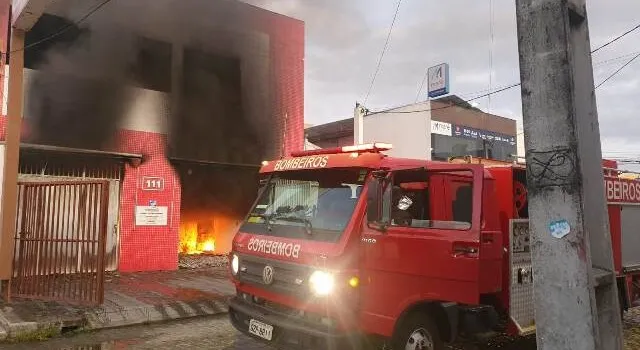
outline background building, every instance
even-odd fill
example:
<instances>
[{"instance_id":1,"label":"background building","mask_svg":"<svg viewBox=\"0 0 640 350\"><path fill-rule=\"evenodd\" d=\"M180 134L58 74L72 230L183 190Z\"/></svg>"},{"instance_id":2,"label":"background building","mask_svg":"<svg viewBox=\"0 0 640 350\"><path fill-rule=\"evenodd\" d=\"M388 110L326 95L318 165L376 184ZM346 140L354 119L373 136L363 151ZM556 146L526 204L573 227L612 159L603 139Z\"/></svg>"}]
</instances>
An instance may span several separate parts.
<instances>
[{"instance_id":1,"label":"background building","mask_svg":"<svg viewBox=\"0 0 640 350\"><path fill-rule=\"evenodd\" d=\"M58 0L51 4L26 37L24 143L20 166L21 180L45 179L55 181L82 178L107 179L112 184L107 241L108 268L129 271L177 269L178 254L207 250L223 253L230 251L234 225L243 218L255 196L257 168L263 159L274 158L303 147L304 75L304 22L232 0L192 0L188 2L173 0L112 1L78 26L75 21L101 2L96 0ZM8 53L9 0L0 2L0 41ZM163 208L164 215L153 223L144 215L147 207ZM0 116L0 137L4 138L6 118ZM6 115L6 97L4 93L2 114ZM83 257L71 255L69 262ZM67 27L59 36L49 37Z\"/></svg>"},{"instance_id":2,"label":"background building","mask_svg":"<svg viewBox=\"0 0 640 350\"><path fill-rule=\"evenodd\" d=\"M468 155L500 160L511 161L517 153L516 140L517 132L516 121L481 111L455 96L448 96L443 98L395 108L365 115L363 122L365 142L390 142L395 146L390 155L423 159L444 160L450 157ZM354 144L354 126L353 117L334 122L307 128L305 134L308 141L322 148Z\"/></svg>"}]
</instances>

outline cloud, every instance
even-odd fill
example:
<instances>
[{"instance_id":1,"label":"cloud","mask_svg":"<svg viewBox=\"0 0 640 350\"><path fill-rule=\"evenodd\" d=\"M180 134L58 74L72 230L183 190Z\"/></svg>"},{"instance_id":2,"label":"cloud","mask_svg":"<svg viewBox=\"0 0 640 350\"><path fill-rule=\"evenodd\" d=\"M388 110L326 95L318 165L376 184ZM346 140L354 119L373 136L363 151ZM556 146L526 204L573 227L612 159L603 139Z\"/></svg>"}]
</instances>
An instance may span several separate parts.
<instances>
[{"instance_id":1,"label":"cloud","mask_svg":"<svg viewBox=\"0 0 640 350\"><path fill-rule=\"evenodd\" d=\"M469 99L484 93L489 89L490 56L489 0L480 1L460 0L436 1L403 0L390 45L368 105L372 109L376 109L413 102L427 66L447 61L451 66L452 92ZM350 116L355 100L361 100L369 85L395 9L395 1L385 0L313 0L246 0L259 6L304 20L307 32L306 75L306 121L317 124ZM640 127L636 113L640 108L640 100L636 97L639 87L640 63L639 59L597 90L598 109L604 149L632 147L640 151L640 142L636 142ZM493 0L494 21L492 90L520 81L514 0ZM592 47L596 47L636 25L640 11L640 1L587 1ZM639 51L637 44L640 35L638 31L596 53L592 58L596 66L594 78L597 85L631 57L615 58ZM491 96L491 106L488 97L477 101L482 109L520 120L522 113L519 87Z\"/></svg>"}]
</instances>

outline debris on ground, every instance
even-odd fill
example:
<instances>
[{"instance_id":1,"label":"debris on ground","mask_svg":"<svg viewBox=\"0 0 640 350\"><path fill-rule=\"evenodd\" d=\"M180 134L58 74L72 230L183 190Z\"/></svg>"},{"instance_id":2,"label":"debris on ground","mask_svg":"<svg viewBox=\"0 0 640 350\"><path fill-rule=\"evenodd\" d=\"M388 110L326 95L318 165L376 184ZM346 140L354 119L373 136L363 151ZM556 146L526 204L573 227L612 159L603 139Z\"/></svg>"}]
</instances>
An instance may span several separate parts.
<instances>
[{"instance_id":1,"label":"debris on ground","mask_svg":"<svg viewBox=\"0 0 640 350\"><path fill-rule=\"evenodd\" d=\"M190 255L186 254L182 254L179 256L178 265L179 269L197 269L213 267L223 267L228 265L228 259L227 255L215 254L194 254Z\"/></svg>"}]
</instances>

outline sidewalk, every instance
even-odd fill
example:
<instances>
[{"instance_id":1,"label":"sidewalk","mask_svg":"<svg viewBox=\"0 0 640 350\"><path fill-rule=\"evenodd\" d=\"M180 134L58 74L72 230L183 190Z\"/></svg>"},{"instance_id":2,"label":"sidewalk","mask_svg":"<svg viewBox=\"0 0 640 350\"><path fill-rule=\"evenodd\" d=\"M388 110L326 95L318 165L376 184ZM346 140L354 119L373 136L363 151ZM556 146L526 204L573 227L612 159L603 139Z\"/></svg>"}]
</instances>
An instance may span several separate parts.
<instances>
[{"instance_id":1,"label":"sidewalk","mask_svg":"<svg viewBox=\"0 0 640 350\"><path fill-rule=\"evenodd\" d=\"M226 267L203 269L121 274L113 273L107 274L105 281L105 303L99 307L82 307L56 302L48 302L28 300L16 300L10 304L0 303L0 340L8 339L17 341L42 339L57 335L63 332L78 329L100 329L225 313L227 309L226 301L235 291L228 279Z\"/></svg>"}]
</instances>

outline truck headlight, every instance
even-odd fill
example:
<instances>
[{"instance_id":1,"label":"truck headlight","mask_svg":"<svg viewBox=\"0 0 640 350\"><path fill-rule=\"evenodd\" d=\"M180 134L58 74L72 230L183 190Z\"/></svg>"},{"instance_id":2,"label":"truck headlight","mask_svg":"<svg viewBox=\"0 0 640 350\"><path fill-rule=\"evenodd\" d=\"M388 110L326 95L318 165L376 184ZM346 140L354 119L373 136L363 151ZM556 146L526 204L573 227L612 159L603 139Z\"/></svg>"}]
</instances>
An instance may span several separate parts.
<instances>
[{"instance_id":1,"label":"truck headlight","mask_svg":"<svg viewBox=\"0 0 640 350\"><path fill-rule=\"evenodd\" d=\"M231 264L231 269L233 274L235 275L238 273L239 269L239 257L235 254L233 254Z\"/></svg>"},{"instance_id":2,"label":"truck headlight","mask_svg":"<svg viewBox=\"0 0 640 350\"><path fill-rule=\"evenodd\" d=\"M332 293L334 289L335 283L333 274L323 271L314 271L309 278L309 282L311 290L315 295L320 296L324 296L328 295Z\"/></svg>"}]
</instances>

